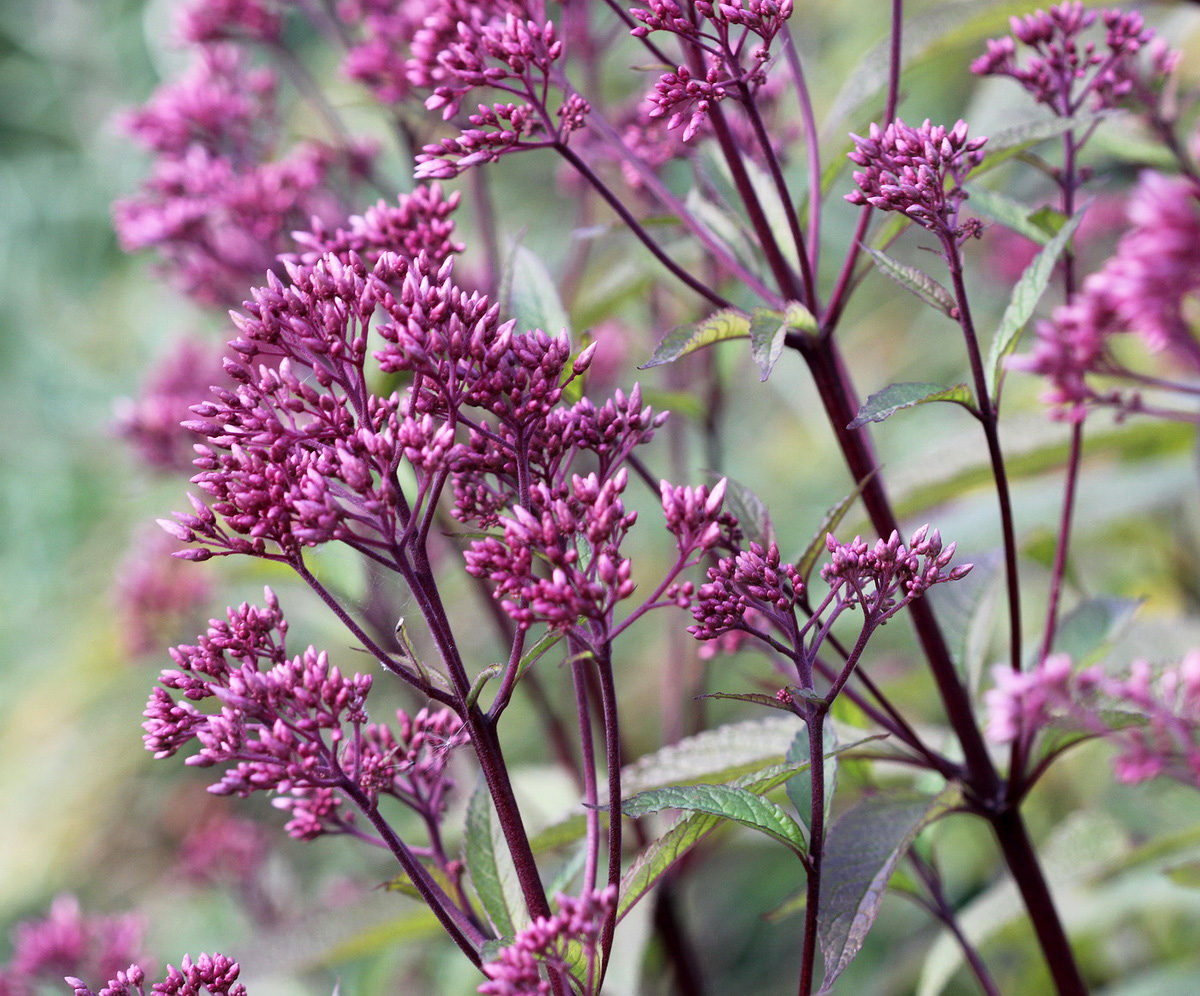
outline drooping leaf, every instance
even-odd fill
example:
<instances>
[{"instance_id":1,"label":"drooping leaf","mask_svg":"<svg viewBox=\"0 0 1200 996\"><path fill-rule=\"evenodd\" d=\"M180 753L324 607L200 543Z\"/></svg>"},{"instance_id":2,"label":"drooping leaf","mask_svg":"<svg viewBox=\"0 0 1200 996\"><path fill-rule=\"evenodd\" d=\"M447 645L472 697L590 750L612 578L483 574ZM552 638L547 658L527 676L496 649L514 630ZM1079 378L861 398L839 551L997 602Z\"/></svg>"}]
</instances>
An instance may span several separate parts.
<instances>
[{"instance_id":1,"label":"drooping leaf","mask_svg":"<svg viewBox=\"0 0 1200 996\"><path fill-rule=\"evenodd\" d=\"M796 562L796 566L803 581L807 584L815 565L825 549L826 534L834 532L850 508L876 473L872 471L859 482L855 489L828 510L803 554Z\"/></svg>"},{"instance_id":2,"label":"drooping leaf","mask_svg":"<svg viewBox=\"0 0 1200 996\"><path fill-rule=\"evenodd\" d=\"M1055 634L1053 651L1068 654L1078 666L1095 662L1126 628L1144 600L1115 597L1098 597L1081 602L1062 618Z\"/></svg>"},{"instance_id":3,"label":"drooping leaf","mask_svg":"<svg viewBox=\"0 0 1200 996\"><path fill-rule=\"evenodd\" d=\"M856 429L870 422L881 422L899 410L918 405L935 402L953 402L961 405L969 410L973 410L971 393L965 382L948 387L934 383L904 382L890 385L886 388L869 396L862 405L857 415L847 428Z\"/></svg>"},{"instance_id":4,"label":"drooping leaf","mask_svg":"<svg viewBox=\"0 0 1200 996\"><path fill-rule=\"evenodd\" d=\"M955 301L950 292L933 278L920 269L900 262L880 250L868 246L864 246L881 272L929 305L949 317L953 317L956 309Z\"/></svg>"},{"instance_id":5,"label":"drooping leaf","mask_svg":"<svg viewBox=\"0 0 1200 996\"><path fill-rule=\"evenodd\" d=\"M1021 333L1049 284L1059 257L1068 245L1086 210L1086 206L1065 223L1060 231L1051 239L1026 268L1017 284L992 342L985 368L990 396L994 397L1005 360L1016 347Z\"/></svg>"},{"instance_id":6,"label":"drooping leaf","mask_svg":"<svg viewBox=\"0 0 1200 996\"><path fill-rule=\"evenodd\" d=\"M704 195L697 186L693 186L686 196L685 205L690 213L706 227L711 235L723 246L730 256L751 272L756 272L761 264L761 255L756 252L747 232L745 224L736 214L723 205L716 203Z\"/></svg>"},{"instance_id":7,"label":"drooping leaf","mask_svg":"<svg viewBox=\"0 0 1200 996\"><path fill-rule=\"evenodd\" d=\"M968 207L976 213L1000 223L1011 230L1040 245L1044 245L1054 233L1034 220L1035 210L1005 195L978 185L967 185L968 196Z\"/></svg>"},{"instance_id":8,"label":"drooping leaf","mask_svg":"<svg viewBox=\"0 0 1200 996\"><path fill-rule=\"evenodd\" d=\"M798 854L803 854L806 847L805 833L795 820L781 807L745 789L727 785L672 786L640 793L622 802L622 814L633 818L667 809L676 809L704 813L731 820L764 833L786 845Z\"/></svg>"},{"instance_id":9,"label":"drooping leaf","mask_svg":"<svg viewBox=\"0 0 1200 996\"><path fill-rule=\"evenodd\" d=\"M889 878L895 867L919 832L962 799L961 787L952 783L935 798L889 794L866 798L842 815L832 826L827 839L822 869L822 889L818 913L818 941L825 965L822 992L826 992L855 957L875 919Z\"/></svg>"},{"instance_id":10,"label":"drooping leaf","mask_svg":"<svg viewBox=\"0 0 1200 996\"><path fill-rule=\"evenodd\" d=\"M497 934L510 937L529 921L516 879L516 875L485 785L481 781L473 793L468 806L463 847L463 857L476 893Z\"/></svg>"},{"instance_id":11,"label":"drooping leaf","mask_svg":"<svg viewBox=\"0 0 1200 996\"><path fill-rule=\"evenodd\" d=\"M789 302L784 312L765 308L755 308L752 313L749 335L751 339L752 355L760 370L760 381L765 382L782 352L787 333L792 331L813 333L817 330L816 320L806 307L798 302Z\"/></svg>"},{"instance_id":12,"label":"drooping leaf","mask_svg":"<svg viewBox=\"0 0 1200 996\"><path fill-rule=\"evenodd\" d=\"M726 478L727 482L723 508L737 518L740 528L747 541L756 542L765 547L775 539L775 532L767 504L751 489L733 478ZM714 472L708 472L707 476L715 483L721 479L721 475Z\"/></svg>"},{"instance_id":13,"label":"drooping leaf","mask_svg":"<svg viewBox=\"0 0 1200 996\"><path fill-rule=\"evenodd\" d=\"M622 877L618 907L618 918L623 917L677 861L701 840L727 821L720 816L699 812L682 816L661 836L649 844L635 859ZM736 780L730 784L759 796L783 784L797 770L796 765L778 765L759 773Z\"/></svg>"},{"instance_id":14,"label":"drooping leaf","mask_svg":"<svg viewBox=\"0 0 1200 996\"><path fill-rule=\"evenodd\" d=\"M658 345L649 361L638 368L646 369L676 361L683 356L715 343L731 339L748 338L750 333L750 320L747 315L732 309L721 309L694 325L685 325L671 331Z\"/></svg>"},{"instance_id":15,"label":"drooping leaf","mask_svg":"<svg viewBox=\"0 0 1200 996\"><path fill-rule=\"evenodd\" d=\"M571 330L569 316L559 296L556 283L544 261L524 245L516 244L511 251L503 276L501 301L502 313L516 320L516 331L521 332L534 329L540 329L555 337L565 330L569 336Z\"/></svg>"}]
</instances>

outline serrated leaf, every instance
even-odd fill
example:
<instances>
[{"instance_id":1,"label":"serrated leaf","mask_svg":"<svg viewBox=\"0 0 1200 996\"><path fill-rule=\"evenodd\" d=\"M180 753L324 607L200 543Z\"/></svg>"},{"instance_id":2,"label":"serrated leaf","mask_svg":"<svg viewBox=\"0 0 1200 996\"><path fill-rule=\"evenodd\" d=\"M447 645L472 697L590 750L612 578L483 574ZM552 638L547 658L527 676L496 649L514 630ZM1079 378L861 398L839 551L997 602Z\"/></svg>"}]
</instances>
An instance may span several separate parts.
<instances>
[{"instance_id":1,"label":"serrated leaf","mask_svg":"<svg viewBox=\"0 0 1200 996\"><path fill-rule=\"evenodd\" d=\"M887 276L926 303L952 319L956 310L956 304L950 292L933 278L920 269L902 263L878 249L868 246L864 246L865 251L870 255L879 269Z\"/></svg>"},{"instance_id":2,"label":"serrated leaf","mask_svg":"<svg viewBox=\"0 0 1200 996\"><path fill-rule=\"evenodd\" d=\"M1095 662L1127 627L1144 600L1115 597L1099 597L1083 601L1063 617L1055 633L1054 651L1069 654L1076 665L1084 665Z\"/></svg>"},{"instance_id":3,"label":"serrated leaf","mask_svg":"<svg viewBox=\"0 0 1200 996\"><path fill-rule=\"evenodd\" d=\"M866 798L849 810L830 828L822 864L822 888L817 919L818 940L825 968L821 991L826 993L860 950L864 940L877 915L889 877L919 832L962 799L961 787L953 783L934 798L891 794Z\"/></svg>"},{"instance_id":4,"label":"serrated leaf","mask_svg":"<svg viewBox=\"0 0 1200 996\"><path fill-rule=\"evenodd\" d=\"M757 542L765 548L776 538L767 504L751 489L733 478L725 478L727 482L723 508L737 519L743 534L747 541ZM723 477L714 472L708 472L707 476L715 483Z\"/></svg>"},{"instance_id":5,"label":"serrated leaf","mask_svg":"<svg viewBox=\"0 0 1200 996\"><path fill-rule=\"evenodd\" d=\"M1026 268L1016 285L992 342L985 368L990 395L993 399L1005 359L1016 347L1020 334L1029 320L1048 285L1058 260L1079 225L1086 210L1086 206L1063 225L1062 229L1051 239Z\"/></svg>"},{"instance_id":6,"label":"serrated leaf","mask_svg":"<svg viewBox=\"0 0 1200 996\"><path fill-rule=\"evenodd\" d=\"M1045 219L1049 216L1041 214L1042 209L1036 210L1002 194L977 185L968 185L968 206L974 212L999 223L1039 245L1044 245L1057 230L1048 231L1044 224L1035 220L1035 215Z\"/></svg>"},{"instance_id":7,"label":"serrated leaf","mask_svg":"<svg viewBox=\"0 0 1200 996\"><path fill-rule=\"evenodd\" d=\"M1081 131L1115 113L1112 109L1097 112L1086 113L1070 118L1053 117L1029 122L996 132L988 136L988 141L984 149L984 160L972 173L977 176L994 168L1041 142L1072 131Z\"/></svg>"},{"instance_id":8,"label":"serrated leaf","mask_svg":"<svg viewBox=\"0 0 1200 996\"><path fill-rule=\"evenodd\" d=\"M638 368L646 369L676 361L683 356L715 343L732 339L748 338L750 333L750 320L747 315L732 309L721 309L698 323L682 326L670 332L658 345L649 361Z\"/></svg>"},{"instance_id":9,"label":"serrated leaf","mask_svg":"<svg viewBox=\"0 0 1200 996\"><path fill-rule=\"evenodd\" d=\"M516 875L485 785L481 781L473 792L468 806L463 847L463 855L473 887L496 933L501 936L513 936L528 919L516 880Z\"/></svg>"},{"instance_id":10,"label":"serrated leaf","mask_svg":"<svg viewBox=\"0 0 1200 996\"><path fill-rule=\"evenodd\" d=\"M870 422L881 422L899 410L923 404L937 402L954 402L972 411L972 395L966 384L962 383L948 387L934 383L912 382L894 383L869 396L860 408L857 416L846 428L856 429Z\"/></svg>"},{"instance_id":11,"label":"serrated leaf","mask_svg":"<svg viewBox=\"0 0 1200 996\"><path fill-rule=\"evenodd\" d=\"M877 471L873 470L861 480L853 491L828 510L810 542L802 555L796 562L797 569L802 580L807 584L817 561L825 549L826 536L830 533L834 532L854 502L860 495Z\"/></svg>"},{"instance_id":12,"label":"serrated leaf","mask_svg":"<svg viewBox=\"0 0 1200 996\"><path fill-rule=\"evenodd\" d=\"M524 245L514 244L502 274L501 310L505 317L515 319L517 332L540 329L555 337L564 331L570 335L570 319L559 296L556 283L544 261Z\"/></svg>"},{"instance_id":13,"label":"serrated leaf","mask_svg":"<svg viewBox=\"0 0 1200 996\"><path fill-rule=\"evenodd\" d=\"M624 916L684 854L726 821L721 816L705 813L694 813L681 817L661 836L649 844L635 859L622 877L618 907L618 919ZM765 772L735 780L731 785L757 795L765 794L783 783L797 771L796 765L778 765Z\"/></svg>"},{"instance_id":14,"label":"serrated leaf","mask_svg":"<svg viewBox=\"0 0 1200 996\"><path fill-rule=\"evenodd\" d=\"M787 333L792 331L813 333L817 328L816 320L806 307L798 302L789 302L784 312L765 308L753 308L749 333L751 340L752 355L760 370L760 382L765 382L782 352Z\"/></svg>"}]
</instances>

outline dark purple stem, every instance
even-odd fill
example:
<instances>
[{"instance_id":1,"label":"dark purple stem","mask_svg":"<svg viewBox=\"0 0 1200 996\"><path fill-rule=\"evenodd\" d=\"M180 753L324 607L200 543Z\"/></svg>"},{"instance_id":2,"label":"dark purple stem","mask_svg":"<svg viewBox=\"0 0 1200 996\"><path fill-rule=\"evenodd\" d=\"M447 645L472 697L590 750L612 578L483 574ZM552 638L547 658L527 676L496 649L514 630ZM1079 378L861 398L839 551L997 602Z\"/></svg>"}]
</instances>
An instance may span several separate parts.
<instances>
[{"instance_id":1,"label":"dark purple stem","mask_svg":"<svg viewBox=\"0 0 1200 996\"><path fill-rule=\"evenodd\" d=\"M808 996L813 992L822 864L825 830L825 805L823 729L826 706L810 703L806 720L809 745L811 800L809 847L807 870L807 896L799 989L800 996Z\"/></svg>"}]
</instances>

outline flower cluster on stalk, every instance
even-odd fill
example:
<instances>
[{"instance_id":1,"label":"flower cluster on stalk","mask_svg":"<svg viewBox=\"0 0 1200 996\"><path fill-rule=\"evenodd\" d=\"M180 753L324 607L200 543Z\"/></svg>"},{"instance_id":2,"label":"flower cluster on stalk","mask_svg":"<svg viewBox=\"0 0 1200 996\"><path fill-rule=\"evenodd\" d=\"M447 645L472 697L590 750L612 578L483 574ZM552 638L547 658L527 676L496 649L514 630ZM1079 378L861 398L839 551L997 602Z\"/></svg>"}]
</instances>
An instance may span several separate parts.
<instances>
[{"instance_id":1,"label":"flower cluster on stalk","mask_svg":"<svg viewBox=\"0 0 1200 996\"><path fill-rule=\"evenodd\" d=\"M554 898L559 911L549 917L539 917L518 933L511 944L501 949L498 957L482 966L487 979L476 991L483 996L529 996L553 992L546 974L547 970L565 974L580 960L569 951L572 944L578 945L587 978L579 980L584 993L593 992L600 931L605 916L616 901L616 887L609 887L575 897L559 894Z\"/></svg>"},{"instance_id":2,"label":"flower cluster on stalk","mask_svg":"<svg viewBox=\"0 0 1200 996\"><path fill-rule=\"evenodd\" d=\"M1200 788L1200 651L1191 651L1176 666L1155 669L1145 660L1134 661L1126 675L1114 675L1099 665L1076 670L1068 654L1051 654L1035 669L1021 673L997 667L994 688L986 694L989 736L997 742L1008 743L1050 727L1060 727L1102 737L1115 745L1114 772L1118 781L1133 784L1163 775Z\"/></svg>"},{"instance_id":3,"label":"flower cluster on stalk","mask_svg":"<svg viewBox=\"0 0 1200 996\"><path fill-rule=\"evenodd\" d=\"M213 794L247 796L260 790L277 794L273 804L290 812L287 833L302 840L330 833L356 832L354 805L374 808L381 796L392 796L434 821L442 813L451 784L446 770L450 749L467 741L459 720L447 710L412 715L397 711L397 730L369 722L365 702L373 680L369 675L346 676L310 645L300 656L286 656L287 625L274 594L267 588L265 608L245 604L228 612L226 620L213 620L197 645L181 645L170 651L177 668L164 670L145 710L145 746L159 758L169 757L195 740L200 749L185 762L199 767L230 765L210 790ZM199 707L212 699L213 712Z\"/></svg>"},{"instance_id":4,"label":"flower cluster on stalk","mask_svg":"<svg viewBox=\"0 0 1200 996\"><path fill-rule=\"evenodd\" d=\"M185 954L178 967L168 965L164 979L146 990L147 974L139 965L132 965L126 970L117 972L98 993L93 991L80 978L68 977L65 981L74 988L74 996L147 996L148 991L151 996L246 996L247 990L239 980L240 964L217 952L212 955L202 954L194 960Z\"/></svg>"},{"instance_id":5,"label":"flower cluster on stalk","mask_svg":"<svg viewBox=\"0 0 1200 996\"><path fill-rule=\"evenodd\" d=\"M1167 351L1176 362L1193 371L1200 370L1200 344L1197 340L1195 309L1200 292L1200 185L1188 177L1171 178L1146 170L1129 201L1128 218L1131 226L1119 241L1113 256L1097 271L1086 278L1079 294L1068 304L1057 308L1050 319L1039 323L1033 352L1010 360L1012 367L1047 376L1050 387L1045 397L1060 418L1083 419L1089 405L1105 403L1125 405L1122 395L1092 386L1088 374L1120 375L1126 372L1112 355L1110 337L1118 333L1135 332L1153 352Z\"/></svg>"},{"instance_id":6,"label":"flower cluster on stalk","mask_svg":"<svg viewBox=\"0 0 1200 996\"><path fill-rule=\"evenodd\" d=\"M853 177L859 188L844 198L853 204L870 205L881 210L903 212L923 227L949 239L959 239L966 233L957 226L957 214L966 194L961 185L969 172L982 162L985 138L968 139L968 125L960 119L951 130L926 120L919 127L911 127L898 118L882 129L872 123L867 137L852 135L856 146L848 157L862 169L854 170Z\"/></svg>"},{"instance_id":7,"label":"flower cluster on stalk","mask_svg":"<svg viewBox=\"0 0 1200 996\"><path fill-rule=\"evenodd\" d=\"M1179 53L1170 51L1145 24L1141 14L1113 9L1100 12L1086 9L1080 0L1072 0L1009 21L1014 35L988 41L986 54L975 60L970 69L978 75L1009 76L1057 116L1071 117L1087 106L1097 111L1113 108L1132 94L1151 107L1156 103L1156 90L1178 64ZM1106 32L1102 46L1082 39L1084 34L1100 17ZM1138 66L1137 54L1149 46L1151 55L1149 72ZM1017 57L1017 41L1032 51L1022 63Z\"/></svg>"}]
</instances>

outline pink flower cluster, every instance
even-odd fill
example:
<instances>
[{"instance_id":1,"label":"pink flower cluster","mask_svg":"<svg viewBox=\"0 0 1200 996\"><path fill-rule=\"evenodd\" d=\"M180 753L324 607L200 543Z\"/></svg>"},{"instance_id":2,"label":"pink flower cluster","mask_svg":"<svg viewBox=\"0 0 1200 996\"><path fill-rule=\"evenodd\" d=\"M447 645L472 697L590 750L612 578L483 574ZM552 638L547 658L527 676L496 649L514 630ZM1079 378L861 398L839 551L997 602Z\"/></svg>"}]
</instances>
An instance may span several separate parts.
<instances>
[{"instance_id":1,"label":"pink flower cluster","mask_svg":"<svg viewBox=\"0 0 1200 996\"><path fill-rule=\"evenodd\" d=\"M1117 780L1133 784L1163 775L1200 787L1200 651L1192 651L1176 666L1155 671L1146 661L1134 661L1126 676L1112 676L1098 665L1075 671L1069 655L1051 654L1036 669L1018 674L1004 667L995 669L995 687L986 694L989 738L1005 744L1032 735L1052 724L1104 737L1116 747L1114 767Z\"/></svg>"},{"instance_id":2,"label":"pink flower cluster","mask_svg":"<svg viewBox=\"0 0 1200 996\"><path fill-rule=\"evenodd\" d=\"M1113 107L1132 93L1152 103L1154 87L1174 69L1180 56L1158 41L1152 47L1150 76L1143 76L1136 62L1137 53L1155 37L1138 12L1103 10L1102 19L1106 32L1103 47L1089 41L1081 43L1081 36L1097 19L1097 11L1085 9L1081 0L1073 0L1010 21L1015 38L1034 53L1022 64L1017 61L1016 44L1011 36L987 41L987 53L976 60L970 68L975 74L1010 76L1057 116L1070 117L1090 103L1095 111Z\"/></svg>"},{"instance_id":3,"label":"pink flower cluster","mask_svg":"<svg viewBox=\"0 0 1200 996\"><path fill-rule=\"evenodd\" d=\"M399 736L386 726L369 723L365 703L373 679L368 675L345 676L312 646L295 658L287 658L285 642L287 626L274 593L267 589L265 609L244 604L227 612L227 620L213 620L197 645L181 645L170 651L177 668L164 670L145 710L145 745L159 758L171 756L194 739L201 749L185 763L204 767L233 764L209 790L215 794L246 796L258 790L279 793L274 805L291 812L287 832L300 840L337 832L353 832L354 814L346 799L374 807L381 795L390 795L432 817L440 814L449 788L445 768L450 749L466 740L452 714L421 712L412 718L398 711ZM212 699L219 710L204 713L196 704Z\"/></svg>"},{"instance_id":4,"label":"pink flower cluster","mask_svg":"<svg viewBox=\"0 0 1200 996\"><path fill-rule=\"evenodd\" d=\"M221 954L202 954L194 961L185 954L178 968L168 964L165 978L151 987L150 996L246 996L247 991L242 983L237 981L241 971L238 963ZM65 979L74 988L74 996L146 996L146 972L136 964L118 973L97 993L92 991L82 980L72 977Z\"/></svg>"},{"instance_id":5,"label":"pink flower cluster","mask_svg":"<svg viewBox=\"0 0 1200 996\"><path fill-rule=\"evenodd\" d=\"M149 963L143 952L144 921L136 915L104 917L83 915L77 900L72 895L59 895L44 918L19 924L12 933L12 955L7 965L0 968L0 992L7 996L34 996L47 983L60 983L65 975L86 974L107 977L115 975L121 967L136 963L132 969L142 970L141 966Z\"/></svg>"},{"instance_id":6,"label":"pink flower cluster","mask_svg":"<svg viewBox=\"0 0 1200 996\"><path fill-rule=\"evenodd\" d=\"M943 126L933 126L929 120L914 128L897 119L882 129L872 123L868 137L854 136L855 148L848 157L862 169L854 171L853 176L860 189L847 194L845 199L853 204L870 205L885 211L901 211L922 226L946 237L957 237L956 215L966 194L961 185L967 174L982 161L985 138L967 139L968 125L961 120L949 131Z\"/></svg>"},{"instance_id":7,"label":"pink flower cluster","mask_svg":"<svg viewBox=\"0 0 1200 996\"><path fill-rule=\"evenodd\" d=\"M749 629L747 613L754 613L754 622L769 621L784 628L805 588L798 569L794 564L782 564L777 546L773 541L765 548L753 541L748 548L721 560L707 571L708 581L699 588L691 611L697 623L687 629L697 640L712 640L730 632Z\"/></svg>"},{"instance_id":8,"label":"pink flower cluster","mask_svg":"<svg viewBox=\"0 0 1200 996\"><path fill-rule=\"evenodd\" d=\"M570 952L570 946L577 943L582 949L581 954L587 977L578 980L583 992L593 992L595 963L603 918L616 902L617 892L615 885L603 889L574 897L558 894L555 898L559 911L549 917L539 917L518 933L512 944L501 949L499 956L482 967L488 978L476 991L483 996L528 996L551 993L551 986L544 973L548 970L568 974L571 966L580 960Z\"/></svg>"},{"instance_id":9,"label":"pink flower cluster","mask_svg":"<svg viewBox=\"0 0 1200 996\"><path fill-rule=\"evenodd\" d=\"M340 201L331 188L335 170L355 179L365 172L372 154L364 147L339 150L312 143L298 144L280 156L276 149L281 131L275 108L276 79L270 71L249 69L238 47L213 43L199 48L194 66L179 81L164 85L144 107L126 118L126 127L139 143L158 155L151 175L138 193L114 204L114 221L122 246L128 251L156 247L168 270L186 291L204 304L233 304L241 299L244 289L276 265L276 257L288 247L288 232L306 226L312 218L341 216Z\"/></svg>"},{"instance_id":10,"label":"pink flower cluster","mask_svg":"<svg viewBox=\"0 0 1200 996\"><path fill-rule=\"evenodd\" d=\"M1128 205L1130 228L1121 238L1114 254L1101 269L1087 278L1075 300L1055 311L1051 320L1039 323L1034 352L1010 361L1014 368L1042 374L1051 381L1046 400L1057 407L1057 416L1078 420L1084 417L1087 403L1117 400L1115 396L1098 393L1086 380L1087 373L1121 373L1107 349L1109 336L1123 332L1136 332L1152 351L1169 350L1174 360L1200 371L1200 346L1190 311L1200 292L1200 187L1186 177L1171 178L1149 171L1143 173Z\"/></svg>"}]
</instances>

